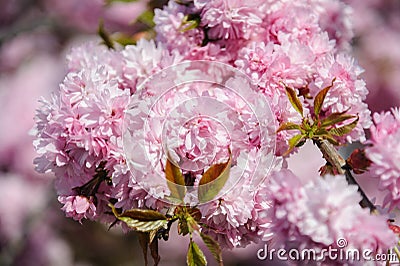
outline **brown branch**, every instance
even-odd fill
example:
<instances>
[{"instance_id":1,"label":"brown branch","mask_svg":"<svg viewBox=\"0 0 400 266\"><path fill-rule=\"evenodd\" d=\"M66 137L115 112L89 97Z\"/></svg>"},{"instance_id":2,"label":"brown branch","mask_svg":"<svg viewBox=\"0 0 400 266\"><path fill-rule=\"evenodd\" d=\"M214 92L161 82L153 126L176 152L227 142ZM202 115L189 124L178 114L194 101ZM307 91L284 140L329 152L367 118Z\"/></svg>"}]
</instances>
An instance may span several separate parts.
<instances>
[{"instance_id":1,"label":"brown branch","mask_svg":"<svg viewBox=\"0 0 400 266\"><path fill-rule=\"evenodd\" d=\"M376 208L372 202L368 198L357 182L354 178L350 170L350 168L346 162L343 158L338 152L333 145L326 140L314 140L314 141L322 153L325 160L335 168L340 175L345 175L347 182L352 185L357 185L359 193L361 194L362 198L360 202L360 206L364 208L370 208L371 213L376 211Z\"/></svg>"}]
</instances>

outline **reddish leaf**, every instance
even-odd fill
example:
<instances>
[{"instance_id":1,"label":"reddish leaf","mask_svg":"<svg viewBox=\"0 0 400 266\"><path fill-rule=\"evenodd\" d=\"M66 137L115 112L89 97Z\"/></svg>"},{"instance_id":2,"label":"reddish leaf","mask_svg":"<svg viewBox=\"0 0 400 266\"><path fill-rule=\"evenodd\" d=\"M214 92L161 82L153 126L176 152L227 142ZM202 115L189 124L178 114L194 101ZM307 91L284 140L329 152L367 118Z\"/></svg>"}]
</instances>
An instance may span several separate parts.
<instances>
[{"instance_id":1,"label":"reddish leaf","mask_svg":"<svg viewBox=\"0 0 400 266\"><path fill-rule=\"evenodd\" d=\"M329 134L336 136L343 136L351 132L357 125L359 118L357 117L358 118L351 123L337 128L333 128L329 130L328 131Z\"/></svg>"},{"instance_id":2,"label":"reddish leaf","mask_svg":"<svg viewBox=\"0 0 400 266\"><path fill-rule=\"evenodd\" d=\"M389 227L395 234L400 235L400 227L394 224L392 224L392 223L389 219L388 221L388 225Z\"/></svg>"},{"instance_id":3,"label":"reddish leaf","mask_svg":"<svg viewBox=\"0 0 400 266\"><path fill-rule=\"evenodd\" d=\"M290 122L286 122L282 124L281 124L277 131L275 132L279 132L285 130L301 130L301 129L300 125L295 124L295 123Z\"/></svg>"},{"instance_id":4,"label":"reddish leaf","mask_svg":"<svg viewBox=\"0 0 400 266\"><path fill-rule=\"evenodd\" d=\"M332 165L328 164L326 164L320 168L319 171L320 175L323 176L327 175L328 174L333 175L337 175L339 174L336 168L335 169Z\"/></svg>"},{"instance_id":5,"label":"reddish leaf","mask_svg":"<svg viewBox=\"0 0 400 266\"><path fill-rule=\"evenodd\" d=\"M361 174L365 172L371 164L372 162L366 157L365 150L361 149L355 149L350 156L346 161L347 163L352 169L355 174Z\"/></svg>"},{"instance_id":6,"label":"reddish leaf","mask_svg":"<svg viewBox=\"0 0 400 266\"><path fill-rule=\"evenodd\" d=\"M357 116L348 114L345 114L346 111L342 112L339 112L333 113L321 121L321 126L323 127L327 127L332 126L338 123L343 122L347 120L357 118Z\"/></svg>"},{"instance_id":7,"label":"reddish leaf","mask_svg":"<svg viewBox=\"0 0 400 266\"><path fill-rule=\"evenodd\" d=\"M168 179L167 185L171 192L171 196L176 199L181 200L183 200L184 197L186 192L185 181L180 169L176 166L168 159L167 158L165 169L165 174L167 181Z\"/></svg>"}]
</instances>

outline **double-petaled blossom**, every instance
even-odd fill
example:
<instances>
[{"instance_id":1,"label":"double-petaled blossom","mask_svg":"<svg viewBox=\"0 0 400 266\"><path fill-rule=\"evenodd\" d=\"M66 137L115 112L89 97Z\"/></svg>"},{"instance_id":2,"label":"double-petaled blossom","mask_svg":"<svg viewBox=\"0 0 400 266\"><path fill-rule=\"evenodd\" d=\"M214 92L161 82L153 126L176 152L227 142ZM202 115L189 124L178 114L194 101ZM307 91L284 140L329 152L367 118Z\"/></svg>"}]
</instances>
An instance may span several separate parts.
<instances>
[{"instance_id":1,"label":"double-petaled blossom","mask_svg":"<svg viewBox=\"0 0 400 266\"><path fill-rule=\"evenodd\" d=\"M396 241L396 236L388 227L385 217L370 214L369 210L361 208L358 203L362 199L355 186L349 186L344 176L328 176L304 183L288 169L272 173L269 182L269 186L264 189L265 199L270 202L269 214L270 222L263 230L263 236L265 240L269 240L273 234L272 244L276 247L288 249L295 248L299 250L312 249L318 253L329 248L369 250L373 253L385 253ZM345 245L340 241L345 240ZM332 259L326 256L326 260Z\"/></svg>"},{"instance_id":2,"label":"double-petaled blossom","mask_svg":"<svg viewBox=\"0 0 400 266\"><path fill-rule=\"evenodd\" d=\"M303 118L293 107L288 98L285 87L291 87L297 93L304 108L303 117L313 115L312 99L324 88L332 84L323 104L320 119L338 112L346 112L358 117L358 124L351 133L338 140L342 142L365 141L364 129L371 126L370 113L364 101L368 92L360 75L362 70L351 56L347 48L352 35L348 7L338 1L311 0L307 1L268 0L262 1L220 0L210 1L196 0L192 1L171 1L162 9L155 9L155 22L156 40L139 40L137 44L110 50L92 43L74 48L68 56L68 73L55 95L49 101L43 100L36 117L35 146L40 156L35 162L40 172L53 171L56 175L56 189L66 215L80 221L84 219L99 219L110 223L114 220L107 205L110 201L119 209L144 208L165 212L171 206L169 200L173 193L165 180L167 159L179 166L190 188L183 201L191 205L199 203L198 195L191 192L199 188L202 175L211 165L229 162L230 176L225 186L213 200L200 203L202 230L215 238L225 247L232 248L263 240L273 240L277 246L321 249L334 245L341 236L347 239L350 247L359 249L370 248L377 252L383 251L395 242L382 217L372 216L357 205L360 197L355 186L348 186L343 176L331 177L303 184L290 170L280 170L282 163L270 177L261 151L265 142L260 130L287 122L300 123ZM388 114L375 116L376 125L372 129L371 160L375 163L374 170L381 178L382 187L391 191L388 201L397 200L397 171L395 146L389 146L399 137L393 128L400 118L396 110L394 119ZM157 74L179 63L197 59L222 62L247 74L256 86L256 90L235 92L227 87L242 86L242 81L229 76L222 79L227 84L178 82L182 76L195 76L195 72L175 73L157 79ZM276 134L276 139L270 142L280 163L295 131L283 131ZM268 109L256 110L248 105L249 101L267 101L274 116L268 121L253 114L263 114ZM205 77L222 74L212 69L200 69ZM380 137L380 128L391 141L383 141ZM155 79L155 83L147 83L148 78ZM253 183L254 174L260 181Z\"/></svg>"}]
</instances>

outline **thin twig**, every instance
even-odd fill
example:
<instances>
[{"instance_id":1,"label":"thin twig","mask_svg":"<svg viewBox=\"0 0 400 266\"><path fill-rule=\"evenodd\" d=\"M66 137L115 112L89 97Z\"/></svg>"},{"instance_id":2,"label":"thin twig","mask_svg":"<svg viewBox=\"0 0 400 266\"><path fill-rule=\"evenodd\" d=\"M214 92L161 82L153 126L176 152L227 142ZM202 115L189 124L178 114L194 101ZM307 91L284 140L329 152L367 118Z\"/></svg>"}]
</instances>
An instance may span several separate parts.
<instances>
[{"instance_id":1,"label":"thin twig","mask_svg":"<svg viewBox=\"0 0 400 266\"><path fill-rule=\"evenodd\" d=\"M357 182L354 178L350 170L350 168L346 162L343 158L338 152L333 145L326 140L316 140L314 141L322 153L325 160L335 168L340 175L345 175L347 182L352 185L357 185L359 193L361 194L362 198L360 202L360 206L364 208L370 208L371 213L376 211L376 208L372 202L368 198Z\"/></svg>"}]
</instances>

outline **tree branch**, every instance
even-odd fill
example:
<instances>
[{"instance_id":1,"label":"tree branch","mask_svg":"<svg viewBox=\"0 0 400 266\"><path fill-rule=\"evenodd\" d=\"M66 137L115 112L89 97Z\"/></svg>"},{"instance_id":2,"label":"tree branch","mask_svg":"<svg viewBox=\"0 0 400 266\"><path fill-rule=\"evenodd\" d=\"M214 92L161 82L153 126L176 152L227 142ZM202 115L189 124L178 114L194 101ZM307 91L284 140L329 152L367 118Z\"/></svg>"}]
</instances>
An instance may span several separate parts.
<instances>
[{"instance_id":1,"label":"tree branch","mask_svg":"<svg viewBox=\"0 0 400 266\"><path fill-rule=\"evenodd\" d=\"M358 190L362 197L362 199L360 202L360 206L364 208L369 208L371 212L375 212L376 208L372 202L368 198L357 182L352 175L350 169L351 169L343 158L338 152L333 145L326 140L314 140L314 141L322 153L325 160L335 168L340 175L345 175L346 179L349 184L358 186Z\"/></svg>"}]
</instances>

